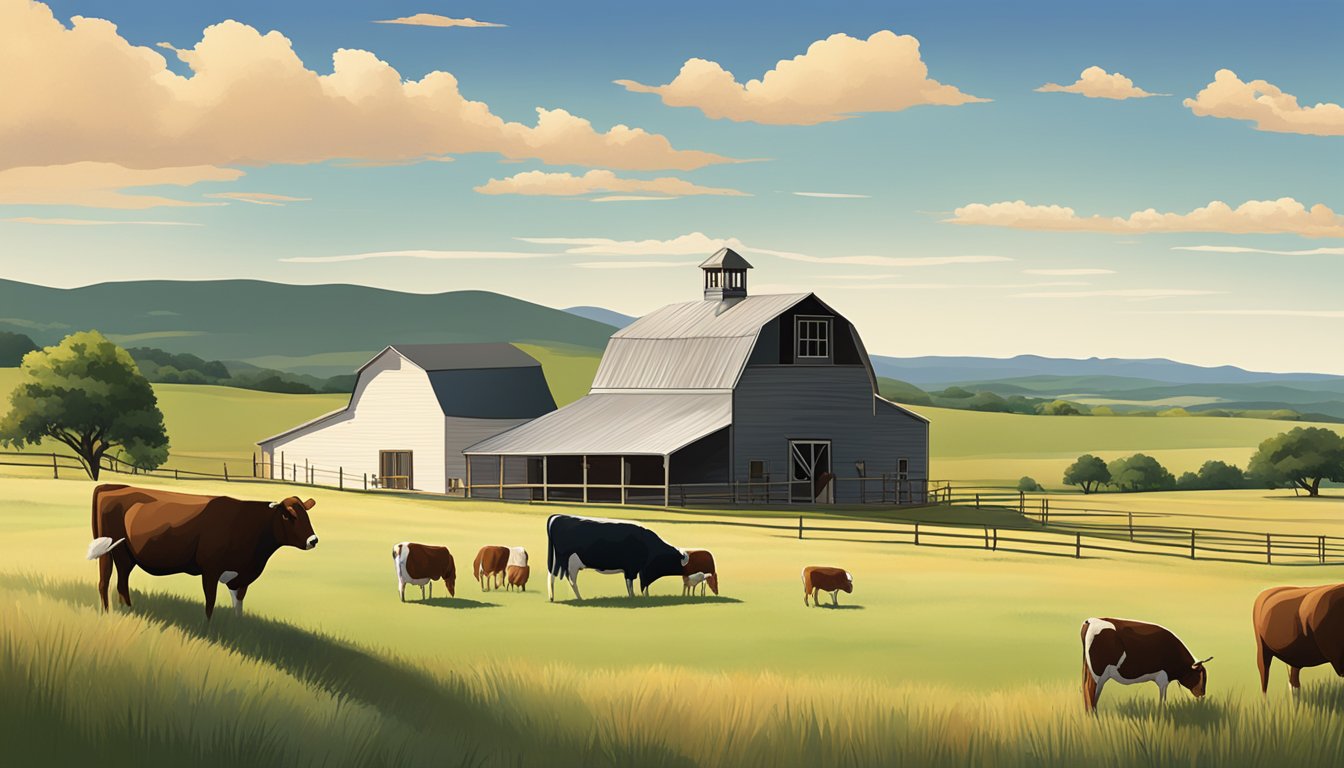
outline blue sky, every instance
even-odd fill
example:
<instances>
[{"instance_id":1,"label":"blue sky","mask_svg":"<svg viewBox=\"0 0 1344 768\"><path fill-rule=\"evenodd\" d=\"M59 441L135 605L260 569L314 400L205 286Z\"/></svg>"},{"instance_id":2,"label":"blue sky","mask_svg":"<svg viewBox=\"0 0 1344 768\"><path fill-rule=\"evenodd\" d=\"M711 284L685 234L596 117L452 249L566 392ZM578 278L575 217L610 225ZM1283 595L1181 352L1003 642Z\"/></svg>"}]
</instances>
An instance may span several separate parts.
<instances>
[{"instance_id":1,"label":"blue sky","mask_svg":"<svg viewBox=\"0 0 1344 768\"><path fill-rule=\"evenodd\" d=\"M490 289L549 305L597 304L632 314L697 296L695 233L744 249L754 290L813 290L857 321L870 350L893 355L948 354L1162 357L1274 370L1344 370L1305 342L1344 329L1341 170L1344 161L1344 117L1299 109L1344 102L1344 7L1333 3L1141 3L1083 7L1078 3L839 4L271 3L52 2L50 24L25 0L0 0L0 34L52 35L53 45L0 53L0 90L22 94L0 125L0 246L4 277L58 286L135 278L252 277L298 283L353 282L411 291ZM230 103L230 88L169 101L139 100L143 83L109 63L160 54L173 74L201 78L160 41L188 51L202 41L203 29L228 19L285 37L305 69L328 76L337 49L368 50L405 81L451 72L462 95L505 121L536 126L538 106L584 118L595 136L622 124L664 137L676 151L639 157L610 145L575 162L564 137L514 160L432 126L433 142L393 121L376 104L339 118L325 116L285 145L254 125L295 105L283 77L266 75ZM797 87L821 98L868 85L850 104L902 94L871 36L884 31L915 38L927 78L988 102L881 107L849 119L809 124L795 89L741 120L717 119L658 93L632 93L615 79L659 86L672 82L687 59L712 60L742 83L769 71L839 33L861 54L842 69L813 68ZM1300 108L1277 108L1281 125L1238 118L1235 98L1188 107L1221 69L1296 96ZM591 190L583 194L481 194L475 187L536 171L540 180L607 171L634 191ZM1117 99L1034 90L1048 82L1070 85L1090 66L1128 78L1152 97ZM259 60L248 30L236 28L211 48L212 70L243 79ZM1185 215L1218 200L1230 206L1283 199L1329 208L1306 219L1285 205L1193 220ZM186 173L195 183L127 188L91 178L124 173ZM85 187L154 196L193 205L90 202ZM502 28L372 23L418 14L496 23ZM1124 217L1148 209L1177 216L1159 225L1090 223L1087 216ZM117 25L98 36L64 33L74 15L106 19ZM444 160L387 165L412 147L442 146ZM721 194L670 194L652 179L674 179ZM692 150L741 161L684 167ZM62 196L34 194L49 174L62 173ZM1072 207L1074 220L1061 224L1039 205ZM137 127L158 109L172 130ZM202 122L220 127L206 137L182 138ZM97 110L81 92L113 99Z\"/></svg>"}]
</instances>

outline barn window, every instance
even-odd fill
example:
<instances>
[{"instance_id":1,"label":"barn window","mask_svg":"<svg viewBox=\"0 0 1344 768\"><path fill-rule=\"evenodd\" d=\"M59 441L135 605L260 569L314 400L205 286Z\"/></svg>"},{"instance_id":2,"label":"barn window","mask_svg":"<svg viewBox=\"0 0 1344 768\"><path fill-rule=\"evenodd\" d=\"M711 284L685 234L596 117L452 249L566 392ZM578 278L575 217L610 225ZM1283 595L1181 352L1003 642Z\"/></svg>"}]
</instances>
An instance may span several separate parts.
<instances>
[{"instance_id":1,"label":"barn window","mask_svg":"<svg viewBox=\"0 0 1344 768\"><path fill-rule=\"evenodd\" d=\"M796 319L796 358L822 359L831 357L829 347L831 322L830 318L800 317Z\"/></svg>"}]
</instances>

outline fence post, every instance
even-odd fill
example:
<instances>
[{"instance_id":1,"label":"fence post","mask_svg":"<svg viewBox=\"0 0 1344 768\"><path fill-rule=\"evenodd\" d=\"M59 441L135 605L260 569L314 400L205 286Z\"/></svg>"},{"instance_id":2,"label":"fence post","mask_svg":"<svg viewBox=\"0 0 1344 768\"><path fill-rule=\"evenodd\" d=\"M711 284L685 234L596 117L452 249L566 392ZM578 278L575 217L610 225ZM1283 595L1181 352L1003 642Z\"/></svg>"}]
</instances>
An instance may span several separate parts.
<instances>
[{"instance_id":1,"label":"fence post","mask_svg":"<svg viewBox=\"0 0 1344 768\"><path fill-rule=\"evenodd\" d=\"M919 523L915 521L914 526L914 545L919 546Z\"/></svg>"},{"instance_id":2,"label":"fence post","mask_svg":"<svg viewBox=\"0 0 1344 768\"><path fill-rule=\"evenodd\" d=\"M984 529L984 548L989 550L989 528L986 526Z\"/></svg>"},{"instance_id":3,"label":"fence post","mask_svg":"<svg viewBox=\"0 0 1344 768\"><path fill-rule=\"evenodd\" d=\"M1190 559L1196 559L1196 529L1192 528L1190 538Z\"/></svg>"},{"instance_id":4,"label":"fence post","mask_svg":"<svg viewBox=\"0 0 1344 768\"><path fill-rule=\"evenodd\" d=\"M367 491L368 487L368 474L366 471L363 475L363 490Z\"/></svg>"},{"instance_id":5,"label":"fence post","mask_svg":"<svg viewBox=\"0 0 1344 768\"><path fill-rule=\"evenodd\" d=\"M1270 533L1266 533L1266 564L1272 564L1272 542Z\"/></svg>"},{"instance_id":6,"label":"fence post","mask_svg":"<svg viewBox=\"0 0 1344 768\"><path fill-rule=\"evenodd\" d=\"M228 472L227 462L223 462L223 467L224 479L226 482L230 482L229 470Z\"/></svg>"},{"instance_id":7,"label":"fence post","mask_svg":"<svg viewBox=\"0 0 1344 768\"><path fill-rule=\"evenodd\" d=\"M1318 542L1319 562L1324 565L1325 561L1325 536L1318 536Z\"/></svg>"},{"instance_id":8,"label":"fence post","mask_svg":"<svg viewBox=\"0 0 1344 768\"><path fill-rule=\"evenodd\" d=\"M1025 492L1019 490L1019 514L1023 514L1025 509Z\"/></svg>"},{"instance_id":9,"label":"fence post","mask_svg":"<svg viewBox=\"0 0 1344 768\"><path fill-rule=\"evenodd\" d=\"M1134 541L1133 514L1132 512L1127 512L1128 522L1129 540L1132 544Z\"/></svg>"},{"instance_id":10,"label":"fence post","mask_svg":"<svg viewBox=\"0 0 1344 768\"><path fill-rule=\"evenodd\" d=\"M53 451L52 456L53 479L59 479L57 459L56 455Z\"/></svg>"},{"instance_id":11,"label":"fence post","mask_svg":"<svg viewBox=\"0 0 1344 768\"><path fill-rule=\"evenodd\" d=\"M975 497L975 507L978 511L980 508L980 494L976 492Z\"/></svg>"},{"instance_id":12,"label":"fence post","mask_svg":"<svg viewBox=\"0 0 1344 768\"><path fill-rule=\"evenodd\" d=\"M1080 560L1081 556L1081 533L1076 533L1075 552L1075 558Z\"/></svg>"},{"instance_id":13,"label":"fence post","mask_svg":"<svg viewBox=\"0 0 1344 768\"><path fill-rule=\"evenodd\" d=\"M255 451L252 456L252 477L255 478L257 477L257 457Z\"/></svg>"},{"instance_id":14,"label":"fence post","mask_svg":"<svg viewBox=\"0 0 1344 768\"><path fill-rule=\"evenodd\" d=\"M177 468L173 469L174 474L174 478L175 480L179 480L179 472Z\"/></svg>"},{"instance_id":15,"label":"fence post","mask_svg":"<svg viewBox=\"0 0 1344 768\"><path fill-rule=\"evenodd\" d=\"M338 468L338 489L343 490L343 466Z\"/></svg>"},{"instance_id":16,"label":"fence post","mask_svg":"<svg viewBox=\"0 0 1344 768\"><path fill-rule=\"evenodd\" d=\"M992 550L997 551L998 528L993 528L992 545Z\"/></svg>"},{"instance_id":17,"label":"fence post","mask_svg":"<svg viewBox=\"0 0 1344 768\"><path fill-rule=\"evenodd\" d=\"M803 518L800 514L798 521L798 539L801 540L803 539L803 529L804 525Z\"/></svg>"}]
</instances>

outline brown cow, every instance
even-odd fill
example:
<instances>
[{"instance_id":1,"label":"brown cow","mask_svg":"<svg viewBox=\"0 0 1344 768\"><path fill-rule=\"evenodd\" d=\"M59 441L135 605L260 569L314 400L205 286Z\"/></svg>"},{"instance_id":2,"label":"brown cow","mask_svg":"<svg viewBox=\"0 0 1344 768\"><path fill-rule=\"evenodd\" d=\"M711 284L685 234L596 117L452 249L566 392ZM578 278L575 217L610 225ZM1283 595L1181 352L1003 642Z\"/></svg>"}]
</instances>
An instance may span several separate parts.
<instances>
[{"instance_id":1,"label":"brown cow","mask_svg":"<svg viewBox=\"0 0 1344 768\"><path fill-rule=\"evenodd\" d=\"M818 592L830 592L832 599L832 605L838 605L838 591L842 590L848 593L852 593L853 587L852 575L842 568L822 566L810 566L803 569L802 576L805 595L803 604L808 605L811 597L813 606L820 606Z\"/></svg>"},{"instance_id":2,"label":"brown cow","mask_svg":"<svg viewBox=\"0 0 1344 768\"><path fill-rule=\"evenodd\" d=\"M1165 704L1167 687L1173 681L1179 682L1197 698L1204 696L1207 682L1207 672L1204 665L1214 657L1197 661L1175 634L1161 625L1116 618L1089 618L1083 622L1081 632L1083 651L1083 690L1085 707L1089 712L1095 711L1104 683L1113 680L1123 685L1152 682L1158 686L1161 700Z\"/></svg>"},{"instance_id":3,"label":"brown cow","mask_svg":"<svg viewBox=\"0 0 1344 768\"><path fill-rule=\"evenodd\" d=\"M705 577L703 583L708 585L715 595L719 595L719 586L714 558L711 552L701 549L690 549L686 550L688 561L683 567L683 580L684 592L690 586L688 580L690 576L696 573L705 573Z\"/></svg>"},{"instance_id":4,"label":"brown cow","mask_svg":"<svg viewBox=\"0 0 1344 768\"><path fill-rule=\"evenodd\" d=\"M473 574L475 578L481 585L483 591L489 589L499 587L505 575L511 552L509 547L493 545L487 545L480 549L473 563Z\"/></svg>"},{"instance_id":5,"label":"brown cow","mask_svg":"<svg viewBox=\"0 0 1344 768\"><path fill-rule=\"evenodd\" d=\"M1310 587L1276 587L1263 591L1254 602L1253 619L1258 648L1258 662L1262 692L1266 693L1272 659L1277 658L1289 666L1289 683L1294 694L1300 690L1299 669L1329 663L1337 675L1344 677L1344 584Z\"/></svg>"},{"instance_id":6,"label":"brown cow","mask_svg":"<svg viewBox=\"0 0 1344 768\"><path fill-rule=\"evenodd\" d=\"M404 593L407 584L419 586L422 592L422 600L425 599L425 587L429 584L429 597L432 597L432 581L439 579L443 580L450 596L455 596L455 581L456 575L455 562L451 553L446 547L407 542L402 542L394 546L392 553L399 586L398 590L401 601L405 602Z\"/></svg>"},{"instance_id":7,"label":"brown cow","mask_svg":"<svg viewBox=\"0 0 1344 768\"><path fill-rule=\"evenodd\" d=\"M104 610L109 609L108 586L114 565L118 576L117 590L122 604L130 606L129 575L136 566L153 575L188 574L201 576L207 618L212 617L218 584L224 583L239 614L250 585L260 576L272 554L283 545L311 551L319 543L307 513L316 503L311 499L304 501L292 496L277 502L243 501L228 497L206 496L107 484L95 487L92 498L92 535L87 558L99 560L99 593Z\"/></svg>"},{"instance_id":8,"label":"brown cow","mask_svg":"<svg viewBox=\"0 0 1344 768\"><path fill-rule=\"evenodd\" d=\"M525 566L507 565L506 582L506 590L510 590L514 587L519 587L522 591L526 591L526 585L530 575L530 566Z\"/></svg>"}]
</instances>

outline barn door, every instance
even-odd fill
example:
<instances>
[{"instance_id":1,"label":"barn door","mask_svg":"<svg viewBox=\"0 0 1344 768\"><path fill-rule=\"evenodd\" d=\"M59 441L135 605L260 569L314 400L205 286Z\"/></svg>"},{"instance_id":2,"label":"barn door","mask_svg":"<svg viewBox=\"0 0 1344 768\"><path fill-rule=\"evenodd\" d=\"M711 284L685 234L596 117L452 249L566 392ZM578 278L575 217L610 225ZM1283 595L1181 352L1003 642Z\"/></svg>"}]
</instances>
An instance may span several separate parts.
<instances>
[{"instance_id":1,"label":"barn door","mask_svg":"<svg viewBox=\"0 0 1344 768\"><path fill-rule=\"evenodd\" d=\"M380 470L379 487L391 489L409 490L413 488L413 467L411 451L403 451L391 450L389 451L380 451Z\"/></svg>"},{"instance_id":2,"label":"barn door","mask_svg":"<svg viewBox=\"0 0 1344 768\"><path fill-rule=\"evenodd\" d=\"M817 485L822 476L831 473L830 441L809 441L795 440L789 442L790 464L790 501L803 503L818 502L828 503L831 499L832 490L829 482L824 488Z\"/></svg>"}]
</instances>

